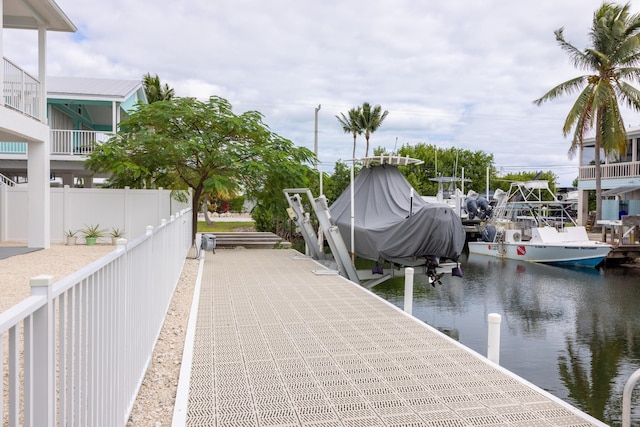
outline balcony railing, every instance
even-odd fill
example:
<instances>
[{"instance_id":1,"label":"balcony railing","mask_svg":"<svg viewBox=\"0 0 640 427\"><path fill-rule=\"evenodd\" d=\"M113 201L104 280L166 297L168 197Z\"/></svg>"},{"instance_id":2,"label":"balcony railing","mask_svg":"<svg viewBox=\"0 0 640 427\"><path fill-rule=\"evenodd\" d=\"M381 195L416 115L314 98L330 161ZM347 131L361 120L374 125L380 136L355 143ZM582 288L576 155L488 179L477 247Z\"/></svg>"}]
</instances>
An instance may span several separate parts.
<instances>
[{"instance_id":1,"label":"balcony railing","mask_svg":"<svg viewBox=\"0 0 640 427\"><path fill-rule=\"evenodd\" d=\"M623 162L625 163L601 164L601 179L627 178L640 178L640 162ZM595 180L595 168L594 164L589 166L581 166L579 169L579 180Z\"/></svg>"},{"instance_id":2,"label":"balcony railing","mask_svg":"<svg viewBox=\"0 0 640 427\"><path fill-rule=\"evenodd\" d=\"M4 105L10 108L23 113L38 120L41 119L40 102L40 82L35 78L4 57Z\"/></svg>"},{"instance_id":3,"label":"balcony railing","mask_svg":"<svg viewBox=\"0 0 640 427\"><path fill-rule=\"evenodd\" d=\"M112 135L104 132L77 130L51 130L51 154L60 155L85 155L91 152L101 143L107 141Z\"/></svg>"},{"instance_id":4,"label":"balcony railing","mask_svg":"<svg viewBox=\"0 0 640 427\"><path fill-rule=\"evenodd\" d=\"M80 130L51 130L51 155L58 155L81 156L91 152L100 144L106 141L111 137L110 133ZM21 142L0 142L0 154L27 155L27 143Z\"/></svg>"}]
</instances>

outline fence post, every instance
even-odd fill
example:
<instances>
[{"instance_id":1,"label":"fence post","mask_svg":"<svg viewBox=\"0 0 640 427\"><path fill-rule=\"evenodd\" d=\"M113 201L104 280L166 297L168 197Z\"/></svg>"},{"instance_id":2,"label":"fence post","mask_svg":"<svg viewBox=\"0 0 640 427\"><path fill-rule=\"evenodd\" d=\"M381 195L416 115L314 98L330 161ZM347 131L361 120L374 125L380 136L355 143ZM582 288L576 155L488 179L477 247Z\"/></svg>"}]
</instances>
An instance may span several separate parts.
<instances>
[{"instance_id":1,"label":"fence post","mask_svg":"<svg viewBox=\"0 0 640 427\"><path fill-rule=\"evenodd\" d=\"M499 365L500 349L500 330L501 316L496 313L490 313L488 316L488 335L487 358L493 362Z\"/></svg>"},{"instance_id":2,"label":"fence post","mask_svg":"<svg viewBox=\"0 0 640 427\"><path fill-rule=\"evenodd\" d=\"M51 286L53 282L53 276L47 275L41 275L30 279L31 292L32 296L42 295L46 297L46 303L33 314L33 324L32 371L31 375L33 400L30 411L34 426L54 426L55 370L54 347L54 312L52 300Z\"/></svg>"},{"instance_id":3,"label":"fence post","mask_svg":"<svg viewBox=\"0 0 640 427\"><path fill-rule=\"evenodd\" d=\"M0 242L7 240L8 218L8 185L0 185Z\"/></svg>"},{"instance_id":4,"label":"fence post","mask_svg":"<svg viewBox=\"0 0 640 427\"><path fill-rule=\"evenodd\" d=\"M404 311L411 315L412 313L413 289L414 269L408 266L405 270L405 281L404 304Z\"/></svg>"}]
</instances>

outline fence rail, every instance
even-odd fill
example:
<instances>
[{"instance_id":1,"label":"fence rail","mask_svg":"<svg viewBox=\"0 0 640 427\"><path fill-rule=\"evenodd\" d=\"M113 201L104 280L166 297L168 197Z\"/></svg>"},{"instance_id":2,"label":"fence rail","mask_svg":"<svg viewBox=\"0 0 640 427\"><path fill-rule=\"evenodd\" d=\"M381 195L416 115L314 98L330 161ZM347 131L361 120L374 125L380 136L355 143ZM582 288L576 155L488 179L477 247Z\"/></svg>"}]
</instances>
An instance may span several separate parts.
<instances>
[{"instance_id":1,"label":"fence rail","mask_svg":"<svg viewBox=\"0 0 640 427\"><path fill-rule=\"evenodd\" d=\"M148 227L146 234L130 242L120 241L116 250L60 281L52 284L52 276L37 276L30 281L33 295L0 315L0 351L4 360L0 370L3 400L0 406L0 421L6 426L32 425L37 426L125 426L136 396L152 357L152 353L191 244L191 209L186 209L156 228Z\"/></svg>"}]
</instances>

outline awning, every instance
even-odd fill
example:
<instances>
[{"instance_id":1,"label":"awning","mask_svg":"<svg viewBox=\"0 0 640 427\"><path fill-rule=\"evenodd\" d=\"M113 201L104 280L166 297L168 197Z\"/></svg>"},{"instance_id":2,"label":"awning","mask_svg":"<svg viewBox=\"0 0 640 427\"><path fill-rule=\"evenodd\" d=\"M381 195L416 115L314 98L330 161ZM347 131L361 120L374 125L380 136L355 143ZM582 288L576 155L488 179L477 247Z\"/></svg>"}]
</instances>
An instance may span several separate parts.
<instances>
[{"instance_id":1,"label":"awning","mask_svg":"<svg viewBox=\"0 0 640 427\"><path fill-rule=\"evenodd\" d=\"M611 196L615 196L630 192L637 191L635 190L640 190L640 186L638 185L634 185L636 186L623 186L601 192L603 197Z\"/></svg>"}]
</instances>

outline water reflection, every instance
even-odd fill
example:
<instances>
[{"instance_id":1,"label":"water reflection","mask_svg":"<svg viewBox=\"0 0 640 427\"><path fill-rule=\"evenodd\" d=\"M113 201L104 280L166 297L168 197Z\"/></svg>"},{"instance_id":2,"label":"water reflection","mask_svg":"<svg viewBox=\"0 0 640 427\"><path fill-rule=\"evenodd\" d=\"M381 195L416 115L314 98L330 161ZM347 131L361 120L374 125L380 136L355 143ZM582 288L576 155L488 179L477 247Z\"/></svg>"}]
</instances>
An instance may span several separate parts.
<instances>
[{"instance_id":1,"label":"water reflection","mask_svg":"<svg viewBox=\"0 0 640 427\"><path fill-rule=\"evenodd\" d=\"M622 392L625 383L631 374L640 367L640 327L640 270L627 268L591 269L571 269L492 258L472 254L462 262L464 278L443 277L443 285L433 288L422 278L417 277L414 292L413 315L444 332L481 354L486 354L487 315L493 311L502 315L501 350L500 361L503 366L544 389L611 425L620 425ZM399 307L403 306L404 278L397 278L376 286L372 291ZM640 405L640 386L633 399L633 408ZM633 420L640 424L640 411L634 411Z\"/></svg>"}]
</instances>

